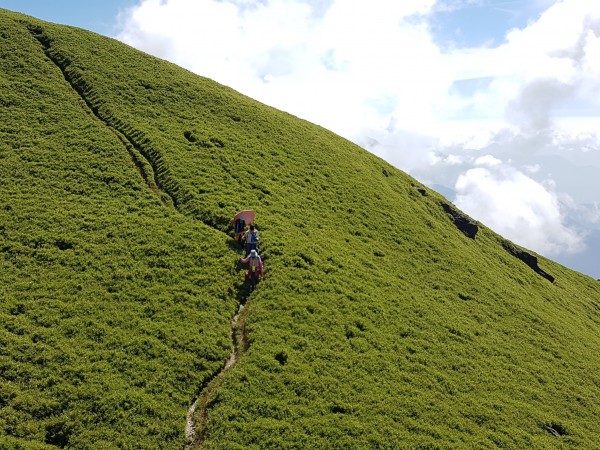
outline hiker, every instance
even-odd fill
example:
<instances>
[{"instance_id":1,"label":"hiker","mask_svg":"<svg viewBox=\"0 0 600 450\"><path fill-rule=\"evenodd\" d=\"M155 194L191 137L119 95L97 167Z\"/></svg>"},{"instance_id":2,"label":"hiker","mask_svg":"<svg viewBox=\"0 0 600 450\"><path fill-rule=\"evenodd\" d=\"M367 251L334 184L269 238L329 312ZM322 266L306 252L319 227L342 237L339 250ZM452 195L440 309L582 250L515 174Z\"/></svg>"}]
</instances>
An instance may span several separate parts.
<instances>
[{"instance_id":1,"label":"hiker","mask_svg":"<svg viewBox=\"0 0 600 450\"><path fill-rule=\"evenodd\" d=\"M249 228L243 236L242 241L245 246L245 255L247 258L252 250L258 250L258 246L259 238L258 231L253 223Z\"/></svg>"},{"instance_id":2,"label":"hiker","mask_svg":"<svg viewBox=\"0 0 600 450\"><path fill-rule=\"evenodd\" d=\"M241 210L235 214L232 220L234 232L234 238L238 244L240 244L244 249L243 235L244 237L246 224L250 224L254 222L256 214L253 210Z\"/></svg>"},{"instance_id":3,"label":"hiker","mask_svg":"<svg viewBox=\"0 0 600 450\"><path fill-rule=\"evenodd\" d=\"M239 243L242 242L242 237L244 233L245 225L245 220L242 218L240 218L235 220L234 225L234 236L235 240Z\"/></svg>"},{"instance_id":4,"label":"hiker","mask_svg":"<svg viewBox=\"0 0 600 450\"><path fill-rule=\"evenodd\" d=\"M244 258L240 258L240 261L244 264L248 264L249 269L246 273L246 277L250 280L250 290L252 291L255 289L258 279L262 277L263 271L263 264L261 258L258 254L257 250L253 249L249 253L249 255Z\"/></svg>"}]
</instances>

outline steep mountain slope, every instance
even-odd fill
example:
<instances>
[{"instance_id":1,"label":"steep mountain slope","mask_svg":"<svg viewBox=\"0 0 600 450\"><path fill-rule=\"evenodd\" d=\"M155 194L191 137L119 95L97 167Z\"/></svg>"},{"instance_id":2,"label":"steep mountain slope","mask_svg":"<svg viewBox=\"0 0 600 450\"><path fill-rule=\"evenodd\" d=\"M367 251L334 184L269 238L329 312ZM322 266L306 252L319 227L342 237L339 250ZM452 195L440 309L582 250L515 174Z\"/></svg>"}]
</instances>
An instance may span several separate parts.
<instances>
[{"instance_id":1,"label":"steep mountain slope","mask_svg":"<svg viewBox=\"0 0 600 450\"><path fill-rule=\"evenodd\" d=\"M183 445L187 408L213 378L195 415L195 446L206 448L594 448L599 434L600 392L600 288L596 281L520 249L481 225L474 239L458 229L464 218L442 197L371 154L321 128L261 104L213 82L101 36L1 10L0 79L0 169L4 186L0 198L0 300L0 446L95 448L179 448ZM241 208L256 209L268 275L247 300L238 252L228 236L230 216ZM231 349L230 322L240 302L247 302L237 328L238 358L234 366L216 378Z\"/></svg>"}]
</instances>

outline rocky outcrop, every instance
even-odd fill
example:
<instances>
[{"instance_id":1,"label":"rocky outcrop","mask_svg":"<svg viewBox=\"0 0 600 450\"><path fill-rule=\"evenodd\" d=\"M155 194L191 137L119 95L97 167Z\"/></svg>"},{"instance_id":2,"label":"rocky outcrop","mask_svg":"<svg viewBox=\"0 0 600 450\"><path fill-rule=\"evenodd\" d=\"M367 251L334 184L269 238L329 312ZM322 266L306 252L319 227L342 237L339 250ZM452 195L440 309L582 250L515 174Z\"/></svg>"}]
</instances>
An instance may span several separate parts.
<instances>
[{"instance_id":1,"label":"rocky outcrop","mask_svg":"<svg viewBox=\"0 0 600 450\"><path fill-rule=\"evenodd\" d=\"M543 423L542 428L551 434L556 437L559 437L567 434L567 431L563 425L559 424L552 424L550 425L544 424Z\"/></svg>"},{"instance_id":2,"label":"rocky outcrop","mask_svg":"<svg viewBox=\"0 0 600 450\"><path fill-rule=\"evenodd\" d=\"M469 217L463 213L455 209L448 204L443 203L441 205L445 212L451 216L456 227L466 235L474 240L478 230L478 224Z\"/></svg>"},{"instance_id":3,"label":"rocky outcrop","mask_svg":"<svg viewBox=\"0 0 600 450\"><path fill-rule=\"evenodd\" d=\"M539 267L537 257L531 254L516 246L512 243L508 241L503 241L502 245L510 254L516 257L527 264L530 268L540 275L548 280L553 283L554 281L554 277L543 270Z\"/></svg>"}]
</instances>

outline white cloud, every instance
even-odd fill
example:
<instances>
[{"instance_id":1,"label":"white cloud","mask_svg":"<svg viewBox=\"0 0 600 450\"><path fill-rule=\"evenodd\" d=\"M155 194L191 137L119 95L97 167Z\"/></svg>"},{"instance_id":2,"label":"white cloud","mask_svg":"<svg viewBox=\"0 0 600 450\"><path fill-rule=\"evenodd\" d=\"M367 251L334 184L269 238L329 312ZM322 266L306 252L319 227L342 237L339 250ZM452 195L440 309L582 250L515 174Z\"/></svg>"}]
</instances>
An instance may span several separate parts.
<instances>
[{"instance_id":1,"label":"white cloud","mask_svg":"<svg viewBox=\"0 0 600 450\"><path fill-rule=\"evenodd\" d=\"M580 237L571 229L564 226L560 203L556 195L550 190L522 173L508 166L496 165L470 169L459 177L455 186L457 193L455 204L467 213L477 218L504 236L518 243L526 242L529 248L546 255L552 256L561 253L575 253L582 250L583 243Z\"/></svg>"},{"instance_id":2,"label":"white cloud","mask_svg":"<svg viewBox=\"0 0 600 450\"><path fill-rule=\"evenodd\" d=\"M271 0L267 2L234 2L211 0L144 0L122 18L123 29L118 38L136 47L170 60L197 73L219 81L271 105L309 119L347 136L364 126L386 127L392 114L406 126L415 127L430 119L432 108L445 91L447 80L443 78L442 61L423 21L408 19L427 12L436 0L414 0L398 2L383 0L355 2L333 1L315 17L319 2L295 0Z\"/></svg>"},{"instance_id":3,"label":"white cloud","mask_svg":"<svg viewBox=\"0 0 600 450\"><path fill-rule=\"evenodd\" d=\"M533 164L529 165L524 165L523 167L524 171L530 173L530 174L534 174L539 172L541 167L539 164Z\"/></svg>"},{"instance_id":4,"label":"white cloud","mask_svg":"<svg viewBox=\"0 0 600 450\"><path fill-rule=\"evenodd\" d=\"M309 119L351 138L361 134L364 129L385 129L392 119L399 125L395 128L438 137L438 130L450 118L503 118L507 114L516 123L537 129L549 127L552 110L566 100L574 97L588 103L600 87L600 45L598 20L600 7L581 0L568 0L554 4L539 20L523 30L513 29L500 47L457 50L445 53L435 44L427 23L427 14L447 3L433 0L392 1L388 0L346 2L341 0L270 0L266 1L188 0L144 0L121 19L123 29L118 38L132 45L172 61L200 74L217 80L269 104ZM490 81L471 95L462 95L450 89L456 81L482 78Z\"/></svg>"},{"instance_id":5,"label":"white cloud","mask_svg":"<svg viewBox=\"0 0 600 450\"><path fill-rule=\"evenodd\" d=\"M525 27L512 29L492 40L496 45L462 49L438 47L428 23L432 14L486 3L475 0L214 0L142 0L122 17L120 40L230 86L265 103L320 124L352 140L428 184L457 190L457 202L465 211L520 244L548 255L583 249L581 229L594 226L593 213L577 215L577 227L569 219L575 208L563 199L570 198L584 209L597 200L600 182L600 2L588 0L534 0L521 8L539 11ZM522 4L513 1L511 9Z\"/></svg>"},{"instance_id":6,"label":"white cloud","mask_svg":"<svg viewBox=\"0 0 600 450\"><path fill-rule=\"evenodd\" d=\"M500 165L502 162L501 160L491 155L483 155L485 156L478 157L475 161L475 165L478 166L484 166L491 167Z\"/></svg>"}]
</instances>

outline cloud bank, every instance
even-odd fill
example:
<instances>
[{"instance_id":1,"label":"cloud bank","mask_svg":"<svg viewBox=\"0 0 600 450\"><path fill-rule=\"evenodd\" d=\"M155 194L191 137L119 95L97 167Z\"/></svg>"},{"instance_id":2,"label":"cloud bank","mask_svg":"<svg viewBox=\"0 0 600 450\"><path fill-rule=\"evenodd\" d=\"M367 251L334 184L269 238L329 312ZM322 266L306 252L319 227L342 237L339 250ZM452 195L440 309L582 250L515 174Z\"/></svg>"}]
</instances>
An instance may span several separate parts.
<instances>
[{"instance_id":1,"label":"cloud bank","mask_svg":"<svg viewBox=\"0 0 600 450\"><path fill-rule=\"evenodd\" d=\"M368 0L144 0L121 15L119 40L227 85L265 103L320 124L352 140L443 193L467 213L521 245L559 260L559 256L586 251L586 236L600 230L597 218L600 163L600 3L586 0L537 0L524 9L506 10L520 2L493 2L481 0ZM440 32L451 17L463 35L469 34L474 12L508 18L499 34L481 37L485 44L469 45L453 41ZM528 14L521 26L512 26L511 18ZM594 192L580 178L585 174Z\"/></svg>"}]
</instances>

